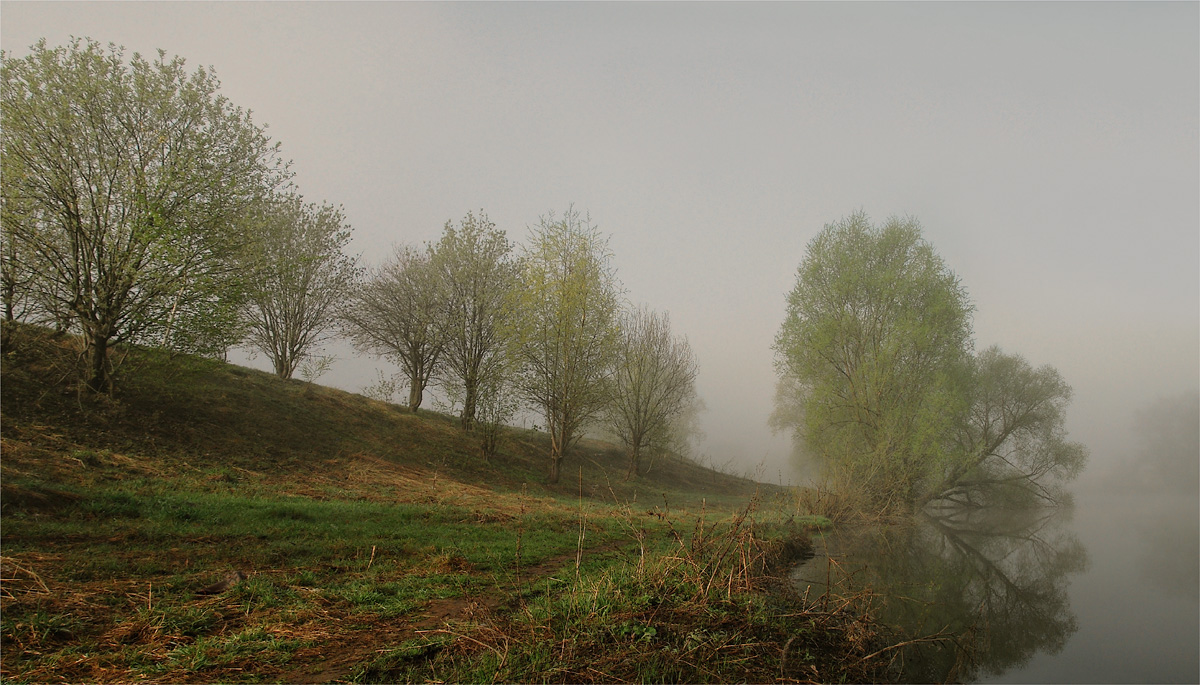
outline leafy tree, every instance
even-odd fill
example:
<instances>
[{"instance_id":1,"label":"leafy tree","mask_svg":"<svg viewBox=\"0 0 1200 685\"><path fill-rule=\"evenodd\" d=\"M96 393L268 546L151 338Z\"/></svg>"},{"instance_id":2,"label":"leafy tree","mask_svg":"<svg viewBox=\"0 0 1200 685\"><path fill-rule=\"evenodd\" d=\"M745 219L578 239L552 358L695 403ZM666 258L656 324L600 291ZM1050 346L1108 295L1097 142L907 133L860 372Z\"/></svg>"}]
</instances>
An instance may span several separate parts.
<instances>
[{"instance_id":1,"label":"leafy tree","mask_svg":"<svg viewBox=\"0 0 1200 685\"><path fill-rule=\"evenodd\" d=\"M1049 503L1064 501L1064 494L1059 486L1079 473L1086 459L1086 449L1080 444L1067 440L1064 426L1066 409L1072 394L1071 388L1054 368L1046 366L1035 369L1020 356L1005 354L994 345L980 354L971 362L963 411L955 425L952 458L943 462L939 480L932 480L923 499L966 504L985 502L1006 494L1009 501L1015 496L1032 496Z\"/></svg>"},{"instance_id":2,"label":"leafy tree","mask_svg":"<svg viewBox=\"0 0 1200 685\"><path fill-rule=\"evenodd\" d=\"M780 374L793 376L807 391L803 409L807 445L828 467L858 482L881 509L914 502L931 463L943 458L961 388L961 369L969 354L971 306L963 286L923 238L916 220L893 218L876 228L861 211L827 227L810 242L795 285L787 300L787 314L775 343Z\"/></svg>"},{"instance_id":3,"label":"leafy tree","mask_svg":"<svg viewBox=\"0 0 1200 685\"><path fill-rule=\"evenodd\" d=\"M4 213L5 233L18 254L40 271L41 296L51 300L51 310L68 312L84 337L89 363L86 384L98 393L111 390L108 348L119 341L160 343L209 352L228 343L225 323L235 319L240 300L236 256L247 241L238 220L252 203L281 182L287 173L277 148L245 112L218 94L219 81L205 68L188 74L180 57L147 60L135 53L127 65L122 49L76 38L66 47L50 48L40 41L26 58L2 57L2 154L4 161L3 195L6 208L20 206L26 211Z\"/></svg>"},{"instance_id":4,"label":"leafy tree","mask_svg":"<svg viewBox=\"0 0 1200 685\"><path fill-rule=\"evenodd\" d=\"M247 256L247 270L251 275L248 285L248 343L271 359L276 375L289 379L302 359L333 332L341 316L340 308L357 286L360 275L357 259L343 252L351 240L351 229L345 222L341 209L327 204L305 203L299 195L288 193L274 198L263 205L253 223L256 238Z\"/></svg>"},{"instance_id":5,"label":"leafy tree","mask_svg":"<svg viewBox=\"0 0 1200 685\"><path fill-rule=\"evenodd\" d=\"M971 357L970 315L973 309L961 284L922 237L916 220L891 219L876 229L861 212L825 228L811 243L799 270L795 289L789 294L787 316L776 339L777 365L781 380L773 426L793 426L802 437L805 451L820 461L833 482L856 486L880 509L914 507L935 500L977 504L1000 495L1029 494L1052 502L1061 498L1057 485L1077 474L1087 454L1082 446L1065 440L1064 413L1072 391L1050 366L1035 370L1020 357L1005 355L995 348Z\"/></svg>"},{"instance_id":6,"label":"leafy tree","mask_svg":"<svg viewBox=\"0 0 1200 685\"><path fill-rule=\"evenodd\" d=\"M641 307L622 315L619 327L618 349L611 388L611 401L605 414L605 424L626 446L630 460L627 479L639 475L642 454L647 451L663 450L679 440L673 431L679 427L677 421L696 401L695 380L698 370L697 362L686 340L672 335L668 316Z\"/></svg>"},{"instance_id":7,"label":"leafy tree","mask_svg":"<svg viewBox=\"0 0 1200 685\"><path fill-rule=\"evenodd\" d=\"M388 260L370 274L357 294L351 298L343 315L349 338L358 349L386 357L396 362L408 377L410 386L409 409L415 413L422 403L424 391L440 365L445 343L439 312L440 297L437 278L429 254L410 247L398 247Z\"/></svg>"},{"instance_id":8,"label":"leafy tree","mask_svg":"<svg viewBox=\"0 0 1200 685\"><path fill-rule=\"evenodd\" d=\"M589 218L571 208L558 220L553 213L542 217L538 226L534 227L523 258L522 284L515 297L519 314L516 354L522 369L517 383L522 395L545 414L551 444L549 481L555 483L559 479L562 461L581 436L584 425L596 416L609 399L608 386L616 350L620 292L607 243Z\"/></svg>"},{"instance_id":9,"label":"leafy tree","mask_svg":"<svg viewBox=\"0 0 1200 685\"><path fill-rule=\"evenodd\" d=\"M443 368L448 392L461 400L461 422L464 429L471 429L476 421L481 391L500 389L506 358L505 331L510 329L512 295L519 273L519 264L513 256L512 244L482 212L477 216L469 212L457 227L447 221L441 240L433 247L431 261L439 279L441 325L444 331Z\"/></svg>"}]
</instances>

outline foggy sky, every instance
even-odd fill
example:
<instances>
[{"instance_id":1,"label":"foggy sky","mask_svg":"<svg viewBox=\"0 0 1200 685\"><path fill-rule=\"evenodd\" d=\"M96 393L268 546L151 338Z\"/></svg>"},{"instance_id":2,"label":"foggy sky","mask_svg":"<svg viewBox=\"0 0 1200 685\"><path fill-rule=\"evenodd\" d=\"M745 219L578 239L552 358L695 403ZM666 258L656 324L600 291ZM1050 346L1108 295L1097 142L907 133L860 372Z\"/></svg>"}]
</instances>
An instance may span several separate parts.
<instances>
[{"instance_id":1,"label":"foggy sky","mask_svg":"<svg viewBox=\"0 0 1200 685\"><path fill-rule=\"evenodd\" d=\"M763 464L764 479L787 478L788 441L767 429L774 383L771 345L807 243L824 225L862 208L877 222L894 214L918 217L936 250L962 279L975 303L976 348L994 344L1060 370L1076 391L1067 427L1092 449L1096 472L1134 453L1130 429L1138 408L1200 386L1200 5L1193 3L768 3L493 3L30 3L5 0L0 6L0 46L19 57L41 36L58 46L75 34L152 55L159 48L216 69L224 93L281 142L307 200L341 203L355 232L353 249L374 265L394 243L436 240L444 223L481 209L518 243L540 215L576 204L608 235L629 300L669 312L676 332L687 336L700 362L699 390L707 405L703 451L718 463ZM386 364L368 358L343 360L321 382L358 391Z\"/></svg>"}]
</instances>

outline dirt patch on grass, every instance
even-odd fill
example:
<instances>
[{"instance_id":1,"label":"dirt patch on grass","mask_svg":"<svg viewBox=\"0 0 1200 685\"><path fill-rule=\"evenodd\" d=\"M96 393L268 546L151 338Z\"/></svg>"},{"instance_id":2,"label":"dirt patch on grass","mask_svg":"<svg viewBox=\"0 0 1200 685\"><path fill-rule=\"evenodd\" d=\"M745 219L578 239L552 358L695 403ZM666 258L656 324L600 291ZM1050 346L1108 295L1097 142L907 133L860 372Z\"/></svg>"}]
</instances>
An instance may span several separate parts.
<instances>
[{"instance_id":1,"label":"dirt patch on grass","mask_svg":"<svg viewBox=\"0 0 1200 685\"><path fill-rule=\"evenodd\" d=\"M461 597L430 600L417 612L410 616L383 622L371 621L371 625L337 631L320 636L316 644L297 651L280 677L284 682L307 683L331 682L344 679L379 655L389 652L405 642L438 634L455 635L459 630L470 632L480 623L492 623L527 597L497 588L491 592ZM568 552L521 570L520 583L527 586L560 570L576 558L576 552ZM433 560L431 568L434 572L472 572L469 562L454 554ZM585 551L591 557L597 554L615 554L622 544L615 541ZM354 623L354 618L344 618L335 624ZM319 636L309 634L310 641Z\"/></svg>"},{"instance_id":2,"label":"dirt patch on grass","mask_svg":"<svg viewBox=\"0 0 1200 685\"><path fill-rule=\"evenodd\" d=\"M5 483L0 485L0 512L7 514L17 510L32 513L44 513L53 512L71 506L82 499L80 495L62 490L37 485L26 487Z\"/></svg>"},{"instance_id":3,"label":"dirt patch on grass","mask_svg":"<svg viewBox=\"0 0 1200 685\"><path fill-rule=\"evenodd\" d=\"M415 638L418 628L409 620L370 620L370 626L360 625L363 617L330 614L315 623L293 627L291 634L310 644L297 650L286 665L268 677L288 683L325 683L345 680L359 664L369 660L389 646Z\"/></svg>"}]
</instances>

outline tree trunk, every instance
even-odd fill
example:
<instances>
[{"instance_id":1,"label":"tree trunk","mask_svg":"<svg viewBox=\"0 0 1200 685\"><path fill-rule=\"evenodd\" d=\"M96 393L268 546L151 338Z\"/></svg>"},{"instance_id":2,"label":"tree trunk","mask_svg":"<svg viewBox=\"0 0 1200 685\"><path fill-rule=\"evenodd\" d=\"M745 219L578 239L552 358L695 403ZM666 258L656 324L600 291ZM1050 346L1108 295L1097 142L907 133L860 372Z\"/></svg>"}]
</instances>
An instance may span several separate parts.
<instances>
[{"instance_id":1,"label":"tree trunk","mask_svg":"<svg viewBox=\"0 0 1200 685\"><path fill-rule=\"evenodd\" d=\"M501 428L499 424L490 421L479 424L481 428L480 434L481 438L481 450L484 462L488 464L491 456L495 455L498 449L499 437Z\"/></svg>"},{"instance_id":2,"label":"tree trunk","mask_svg":"<svg viewBox=\"0 0 1200 685\"><path fill-rule=\"evenodd\" d=\"M108 337L100 334L96 333L89 336L88 343L88 356L90 367L90 379L86 384L94 393L108 393L111 389L111 380L108 373L107 353L108 349Z\"/></svg>"},{"instance_id":3,"label":"tree trunk","mask_svg":"<svg viewBox=\"0 0 1200 685\"><path fill-rule=\"evenodd\" d=\"M562 423L554 422L548 412L547 419L547 428L551 441L551 451L550 455L551 465L549 476L549 483L555 484L559 481L561 466L570 437L562 428Z\"/></svg>"},{"instance_id":4,"label":"tree trunk","mask_svg":"<svg viewBox=\"0 0 1200 685\"><path fill-rule=\"evenodd\" d=\"M461 425L464 430L471 430L474 426L476 421L478 388L477 383L469 381L465 385L465 390L464 403L461 415Z\"/></svg>"},{"instance_id":5,"label":"tree trunk","mask_svg":"<svg viewBox=\"0 0 1200 685\"><path fill-rule=\"evenodd\" d=\"M274 359L275 372L278 377L282 379L290 379L294 368L282 354Z\"/></svg>"},{"instance_id":6,"label":"tree trunk","mask_svg":"<svg viewBox=\"0 0 1200 685\"><path fill-rule=\"evenodd\" d=\"M423 398L423 390L420 383L414 380L410 385L409 408L412 413L416 414Z\"/></svg>"},{"instance_id":7,"label":"tree trunk","mask_svg":"<svg viewBox=\"0 0 1200 685\"><path fill-rule=\"evenodd\" d=\"M626 475L626 481L631 480L640 476L640 445L635 443L630 446L629 451L630 460L629 465L629 469Z\"/></svg>"}]
</instances>

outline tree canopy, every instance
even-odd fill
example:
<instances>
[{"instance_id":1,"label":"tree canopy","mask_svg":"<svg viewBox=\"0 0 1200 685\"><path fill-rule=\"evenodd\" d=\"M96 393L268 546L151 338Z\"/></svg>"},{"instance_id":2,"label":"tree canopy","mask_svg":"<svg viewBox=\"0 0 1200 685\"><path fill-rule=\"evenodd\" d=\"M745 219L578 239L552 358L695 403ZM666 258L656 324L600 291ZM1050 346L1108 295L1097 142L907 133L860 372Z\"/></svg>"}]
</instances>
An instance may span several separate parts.
<instances>
[{"instance_id":1,"label":"tree canopy","mask_svg":"<svg viewBox=\"0 0 1200 685\"><path fill-rule=\"evenodd\" d=\"M640 475L642 453L679 445L684 437L676 434L680 427L677 421L697 402L695 383L698 366L687 340L673 335L668 314L653 312L644 306L623 313L620 320L618 348L611 386L611 397L603 421L628 449L630 463L628 477Z\"/></svg>"},{"instance_id":2,"label":"tree canopy","mask_svg":"<svg viewBox=\"0 0 1200 685\"><path fill-rule=\"evenodd\" d=\"M955 418L949 457L942 461L923 493L923 499L965 504L978 504L999 499L1011 502L1014 495L1018 498L1036 497L1044 502L1061 502L1066 497L1060 486L1078 474L1086 459L1086 451L1081 444L1067 440L1064 426L1066 408L1073 392L1057 370L1047 365L1034 369L1022 356L1006 354L994 345L975 356L969 364L960 412Z\"/></svg>"},{"instance_id":3,"label":"tree canopy","mask_svg":"<svg viewBox=\"0 0 1200 685\"><path fill-rule=\"evenodd\" d=\"M513 246L503 232L499 231L482 211L479 215L469 212L457 226L448 221L439 242L431 248L431 266L438 281L440 325L445 338L442 368L446 393L461 402L460 420L464 428L471 429L476 421L481 391L498 391L505 375L506 357L506 335L511 328L513 292L519 273L519 265L513 254ZM483 398L492 410L496 409L494 398Z\"/></svg>"},{"instance_id":4,"label":"tree canopy","mask_svg":"<svg viewBox=\"0 0 1200 685\"><path fill-rule=\"evenodd\" d=\"M245 260L248 278L247 301L248 344L269 357L276 374L282 378L290 378L299 364L314 348L334 333L345 301L356 287L360 276L357 259L343 252L351 238L351 229L346 223L341 209L328 204L306 203L300 195L289 192L277 195L261 205L252 221L255 236Z\"/></svg>"},{"instance_id":5,"label":"tree canopy","mask_svg":"<svg viewBox=\"0 0 1200 685\"><path fill-rule=\"evenodd\" d=\"M247 241L239 220L248 207L281 183L288 174L275 146L247 113L220 95L218 79L203 67L189 74L182 58L160 54L150 61L135 53L127 63L122 49L76 38L66 47L49 48L42 40L23 58L2 57L3 222L6 252L36 276L34 287L43 306L81 331L89 353L88 386L99 392L111 389L108 346L119 341L152 342L190 351L213 352L230 344L242 298L236 257Z\"/></svg>"},{"instance_id":6,"label":"tree canopy","mask_svg":"<svg viewBox=\"0 0 1200 685\"><path fill-rule=\"evenodd\" d=\"M975 486L1021 483L1033 487L1051 477L1071 477L1083 461L1083 448L1066 441L1062 432L1063 409L1071 391L1052 368L1033 371L1024 361L990 350L977 357L972 356L971 315L974 309L961 282L924 239L916 220L893 218L875 227L861 211L825 227L810 243L787 302L787 314L774 343L781 382L775 426L790 425L829 474L859 490L880 509L911 507Z\"/></svg>"},{"instance_id":7,"label":"tree canopy","mask_svg":"<svg viewBox=\"0 0 1200 685\"><path fill-rule=\"evenodd\" d=\"M407 246L399 246L387 261L369 274L358 293L350 299L343 314L348 337L358 349L380 355L395 361L410 379L409 409L416 413L423 400L423 394L441 363L446 341L439 313L440 298L437 279L429 253Z\"/></svg>"},{"instance_id":8,"label":"tree canopy","mask_svg":"<svg viewBox=\"0 0 1200 685\"><path fill-rule=\"evenodd\" d=\"M524 253L521 286L516 293L516 309L519 313L515 353L522 370L517 383L524 398L544 413L551 442L550 482L557 482L564 457L582 435L582 427L597 415L609 400L609 384L617 342L617 319L620 309L620 292L607 243L589 218L570 208L558 219L551 212L534 227Z\"/></svg>"}]
</instances>

